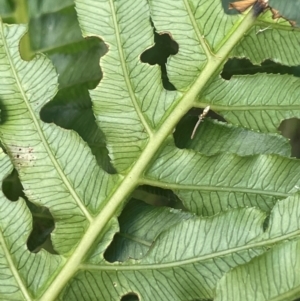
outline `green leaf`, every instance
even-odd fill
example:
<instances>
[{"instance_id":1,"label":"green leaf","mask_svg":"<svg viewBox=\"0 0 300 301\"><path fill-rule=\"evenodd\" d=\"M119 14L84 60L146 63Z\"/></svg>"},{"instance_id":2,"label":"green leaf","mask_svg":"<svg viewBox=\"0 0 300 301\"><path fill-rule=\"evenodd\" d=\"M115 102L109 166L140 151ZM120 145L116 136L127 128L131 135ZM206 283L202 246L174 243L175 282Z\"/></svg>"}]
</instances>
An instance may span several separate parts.
<instances>
[{"instance_id":1,"label":"green leaf","mask_svg":"<svg viewBox=\"0 0 300 301\"><path fill-rule=\"evenodd\" d=\"M55 230L52 238L55 243L55 249L60 252L67 253L74 248L86 230L88 223L97 212L109 193L109 187L114 186L117 177L111 177L98 167L95 160L86 144L73 132L63 130L51 124L44 124L39 117L39 110L55 93L57 77L48 59L41 55L37 58L29 62L22 61L18 53L18 40L24 31L24 27L16 26L4 26L2 28L3 35L6 39L3 44L2 50L7 52L6 58L3 62L6 69L2 77L8 79L3 82L3 87L0 93L5 110L7 120L1 127L1 135L3 143L18 171L27 197L34 203L48 206L56 222ZM100 181L107 187L107 191L99 191L100 187L95 188L95 181ZM22 119L14 117L16 113L22 114ZM97 192L98 198L94 199L93 192ZM46 171L50 178L43 176ZM14 135L14 131L18 131L18 136ZM66 227L73 223L72 227ZM18 77L13 76L18 73Z\"/></svg>"},{"instance_id":2,"label":"green leaf","mask_svg":"<svg viewBox=\"0 0 300 301\"><path fill-rule=\"evenodd\" d=\"M66 0L62 1L58 0L54 0L50 2L45 1L33 0L28 0L28 4L30 15L39 15L46 14L50 12L55 12L65 8L74 4L74 0Z\"/></svg>"},{"instance_id":3,"label":"green leaf","mask_svg":"<svg viewBox=\"0 0 300 301\"><path fill-rule=\"evenodd\" d=\"M0 200L1 204L0 217L0 226L1 230L0 235L0 246L1 278L0 295L2 299L11 300L33 300L34 297L39 295L44 289L48 282L53 276L62 266L65 260L60 256L54 256L45 251L35 255L28 251L26 245L26 241L31 230L31 215L26 205L25 201L21 199L16 202L11 202L3 196L2 190L0 192ZM7 155L6 156L0 148L0 174L1 182L12 171L12 165ZM34 281L39 278L39 281Z\"/></svg>"},{"instance_id":4,"label":"green leaf","mask_svg":"<svg viewBox=\"0 0 300 301\"><path fill-rule=\"evenodd\" d=\"M279 14L285 18L286 18L291 21L294 21L299 27L300 17L299 11L300 7L300 2L299 0L295 0L286 2L286 3L279 0L270 0L269 3L269 4L273 9L278 10Z\"/></svg>"},{"instance_id":5,"label":"green leaf","mask_svg":"<svg viewBox=\"0 0 300 301\"><path fill-rule=\"evenodd\" d=\"M33 50L50 51L54 48L62 47L70 43L78 42L82 41L82 37L80 33L79 27L77 23L73 22L75 15L75 11L73 6L69 6L63 10L59 13L50 13L41 15L31 19L29 30L30 30L31 45ZM47 33L47 39L43 39L42 33ZM58 36L53 33L57 31L60 35Z\"/></svg>"},{"instance_id":6,"label":"green leaf","mask_svg":"<svg viewBox=\"0 0 300 301\"><path fill-rule=\"evenodd\" d=\"M289 157L291 152L290 145L286 139L277 134L271 135L249 130L220 122L215 120L205 119L201 124L197 130L194 139L190 139L190 135L187 135L187 129L191 134L193 129L188 123L185 127L180 127L180 132L176 131L174 134L175 138L175 142L178 147L183 148L193 149L205 155L212 155L224 152L237 154L243 156L258 154L277 154Z\"/></svg>"},{"instance_id":7,"label":"green leaf","mask_svg":"<svg viewBox=\"0 0 300 301\"><path fill-rule=\"evenodd\" d=\"M233 50L232 56L243 57L249 58L253 64L261 64L264 60L270 59L280 64L291 66L299 65L299 57L293 54L293 51L297 51L295 47L299 43L300 37L299 29L294 29L287 20L279 19L275 24L271 13L268 9L257 19L256 26L254 26L246 33L244 38L239 42Z\"/></svg>"},{"instance_id":8,"label":"green leaf","mask_svg":"<svg viewBox=\"0 0 300 301\"><path fill-rule=\"evenodd\" d=\"M106 48L104 44L101 40L95 38L83 39L81 33L77 19L73 1L59 1L49 4L32 0L29 3L30 24L29 24L28 35L30 39L31 52L37 52L44 51L51 60L55 67L59 75L59 90L55 98L44 107L41 112L42 120L46 122L53 122L62 127L68 129L73 129L88 143L97 159L98 163L110 172L114 171L109 162L104 141L104 136L100 129L96 126L91 106L92 106L87 88L94 88L102 77L102 73L98 63L100 57L106 52Z\"/></svg>"},{"instance_id":9,"label":"green leaf","mask_svg":"<svg viewBox=\"0 0 300 301\"><path fill-rule=\"evenodd\" d=\"M299 240L295 241L287 242L274 248L260 257L253 259L250 263L237 268L226 275L221 281L216 293L215 301L226 300L254 300L261 301L265 300L280 301L293 301L300 296L299 283L299 274L291 272L299 270Z\"/></svg>"},{"instance_id":10,"label":"green leaf","mask_svg":"<svg viewBox=\"0 0 300 301\"><path fill-rule=\"evenodd\" d=\"M299 115L297 100L298 79L287 75L271 74L237 76L228 81L221 79L220 74L225 62L239 51L239 56L251 59L251 51L245 53L247 38L258 26L278 26L274 36L282 45L282 64L298 64L296 59L291 61L284 51L288 49L287 41L298 38L299 30L294 30L285 23L277 23L263 16L255 20L251 10L243 15L226 15L220 1L182 0L120 1L76 0L76 9L83 36L103 40L109 50L100 61L104 78L90 94L93 112L100 132L90 123L81 127L104 136L114 174L108 174L103 167L107 161L96 159L87 143L75 132L41 120L43 111L58 89L58 76L50 60L41 54L30 61L23 61L19 54L19 42L25 30L25 26L0 25L0 97L2 118L0 128L1 144L7 153L0 158L4 166L10 161L17 170L28 202L49 208L55 223L55 229L51 235L55 256L43 251L36 254L28 252L26 242L30 232L30 215L22 200L12 204L2 196L3 222L0 226L2 260L5 268L4 281L14 287L13 291L6 285L0 295L2 299L37 300L118 300L132 292L142 300L164 300L177 301L214 298L219 281L231 270L252 262L255 257L266 254L269 249L299 237L299 195L294 195L299 189L299 161L288 158L286 141L273 134L283 118ZM258 154L245 156L247 145L242 153L232 146L230 154L218 147L216 155L207 156L196 150L178 149L173 140L173 133L182 117L194 107L208 106L214 111L221 112L230 122L250 128L227 126L230 131L253 134L251 139L262 137L270 144L275 141L280 145L269 152L266 144ZM189 212L138 205L125 210L117 223L117 217L138 187L146 185L170 189L180 197ZM166 63L167 75L177 91L166 90L162 83L161 66L143 63L139 57L154 45L153 26L158 33L168 33L179 46L179 52L169 57ZM63 8L58 2L53 3L53 12L49 6L36 2L31 17L43 28L49 29L48 17L55 22L55 27L62 40L67 28L61 25L72 24L74 16L70 7ZM41 32L37 38L37 50L55 45L53 60L59 66L62 57L58 53L92 49L92 43L73 43L79 33L72 29L70 38L56 42L53 32L43 40ZM57 112L70 104L71 110L79 107L82 95L80 79L91 82L91 78L81 75L77 70L73 81L69 67L60 66L66 72L62 82L66 88L72 86L74 94L67 101L61 100L67 93L60 94L52 104L57 105ZM278 53L259 38L255 41L265 49L260 57L277 61ZM125 260L121 262L108 263L109 244L113 248L115 244L126 248L111 253L111 261ZM67 111L64 126L75 128L73 115ZM89 69L82 59L76 68ZM113 240L117 232L124 234L121 241ZM2 181L12 169L3 169ZM250 132L251 128L262 130L265 134ZM70 45L61 47L66 40ZM61 17L66 11L66 19Z\"/></svg>"},{"instance_id":11,"label":"green leaf","mask_svg":"<svg viewBox=\"0 0 300 301\"><path fill-rule=\"evenodd\" d=\"M12 1L8 0L0 0L0 14L2 17L3 18L9 20L11 17L12 19L13 11L13 5Z\"/></svg>"},{"instance_id":12,"label":"green leaf","mask_svg":"<svg viewBox=\"0 0 300 301\"><path fill-rule=\"evenodd\" d=\"M131 258L135 259L139 259L145 256L152 244L158 236L162 232L183 220L187 220L193 218L192 214L166 208L161 208L153 207L137 200L131 200L130 202L123 211L121 216L119 217L120 229L106 253L105 258L110 261L124 261Z\"/></svg>"},{"instance_id":13,"label":"green leaf","mask_svg":"<svg viewBox=\"0 0 300 301\"><path fill-rule=\"evenodd\" d=\"M138 292L144 300L182 300L199 298L210 298L217 279L226 271L238 263L246 262L263 251L263 247L244 251L242 246L261 233L261 225L265 215L252 208L244 210L243 214L238 210L209 219L200 219L196 217L183 221L162 233L152 246L149 253L136 265L132 267L131 262L120 264L115 264L107 267L105 271L94 269L90 265L83 266L82 272L76 277L71 285L77 287L76 283L86 283L90 277L95 278L111 278L114 284L107 288L99 283L100 287L95 292L86 292L91 300L93 295L98 297L102 291L103 300L116 298L124 293L123 283L134 292ZM67 288L64 298L69 299L76 298L73 292ZM238 232L232 233L234 224L245 229ZM145 214L144 220L152 218ZM204 234L215 233L214 237ZM146 285L146 281L150 282L150 287ZM226 249L235 249L227 252ZM231 225L227 221L233 221Z\"/></svg>"},{"instance_id":14,"label":"green leaf","mask_svg":"<svg viewBox=\"0 0 300 301\"><path fill-rule=\"evenodd\" d=\"M136 159L140 155L148 140L148 133L152 132L164 119L165 112L172 106L179 92L167 92L162 86L159 66L151 67L136 60L146 48L151 45L153 38L152 30L149 20L149 10L146 2L141 1L136 5L130 2L131 10L127 10L124 4L114 2L115 8L108 2L102 2L96 5L100 11L105 11L112 15L112 24L108 24L105 18L99 19L98 12L92 5L88 5L83 1L78 1L76 5L79 19L83 27L83 35L97 35L102 38L111 49L102 61L103 71L106 75L96 89L90 92L94 99L93 106L97 120L106 137L107 146L110 152L111 161L116 169L121 172L127 169ZM100 20L91 27L90 18ZM119 15L115 15L112 9L117 10ZM139 29L139 35L136 34L137 25ZM131 22L131 27L127 26L127 22ZM122 41L119 35L122 31ZM117 17L120 21L117 25ZM115 86L115 82L120 83ZM119 150L122 145L122 151Z\"/></svg>"},{"instance_id":15,"label":"green leaf","mask_svg":"<svg viewBox=\"0 0 300 301\"><path fill-rule=\"evenodd\" d=\"M256 156L242 157L227 154L217 155L210 157L203 156L197 152L190 150L183 150L175 149L171 142L162 152L145 175L145 183L148 185L158 186L174 190L183 201L184 205L190 210L200 215L209 215L214 214L229 207L250 206L255 206L259 207L263 210L269 211L278 198L284 198L299 190L300 183L298 176L300 169L299 161L272 155L267 156L263 155ZM180 173L176 172L180 169Z\"/></svg>"},{"instance_id":16,"label":"green leaf","mask_svg":"<svg viewBox=\"0 0 300 301\"><path fill-rule=\"evenodd\" d=\"M214 107L228 122L264 132L276 132L279 125L285 119L296 117L299 115L300 109L298 102L299 78L288 75L266 74L255 74L257 75L236 76L232 77L230 81L228 81L218 78L206 89L201 97L201 102L205 101L214 105ZM273 89L265 89L269 86ZM231 93L234 89L235 93Z\"/></svg>"},{"instance_id":17,"label":"green leaf","mask_svg":"<svg viewBox=\"0 0 300 301\"><path fill-rule=\"evenodd\" d=\"M134 292L138 292L144 300L192 300L196 298L207 299L214 297L216 283L224 273L229 271L234 267L249 261L254 257L264 252L275 244L280 244L284 245L287 239L297 238L300 230L299 217L299 194L280 202L275 206L271 214L269 227L264 233L263 228L265 214L253 208L232 210L209 218L199 218L195 216L188 219L184 218L173 226L167 223L167 229L163 228L161 234L152 244L147 255L133 266L131 260L122 264L117 263L106 267L102 263L98 267L87 264L82 266L82 270L75 278L66 289L64 299L76 299L76 293L79 288L84 289L88 283L97 279L110 279L111 284L98 282L93 291L83 291L90 300L100 295L104 300L115 299L125 293L127 287ZM149 230L150 221L155 223L159 210L166 221L174 219L174 211L169 212L169 217L166 216L167 211L156 209L149 210L145 208L137 219L139 224L148 223L144 230ZM127 244L132 253L138 246L145 247L144 241L148 235L147 232L137 232L133 235L129 227L123 235L129 240L136 240Z\"/></svg>"},{"instance_id":18,"label":"green leaf","mask_svg":"<svg viewBox=\"0 0 300 301\"><path fill-rule=\"evenodd\" d=\"M261 238L261 242L269 241L277 245L271 250L247 264L234 269L222 279L216 293L217 297L216 300L232 300L233 296L239 300L293 300L300 295L298 269L299 271L299 240L286 242L295 238L299 239L299 193L293 197L287 199L276 204L271 215L268 229ZM282 244L278 244L278 240L283 240Z\"/></svg>"}]
</instances>

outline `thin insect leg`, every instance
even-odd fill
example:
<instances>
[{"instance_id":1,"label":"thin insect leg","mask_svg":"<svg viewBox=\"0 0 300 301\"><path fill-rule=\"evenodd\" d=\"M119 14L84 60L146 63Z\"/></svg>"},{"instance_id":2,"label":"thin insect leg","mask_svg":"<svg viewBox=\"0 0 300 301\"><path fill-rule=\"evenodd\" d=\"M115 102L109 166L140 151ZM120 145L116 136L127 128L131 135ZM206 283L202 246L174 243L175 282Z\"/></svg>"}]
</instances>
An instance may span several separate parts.
<instances>
[{"instance_id":1,"label":"thin insect leg","mask_svg":"<svg viewBox=\"0 0 300 301\"><path fill-rule=\"evenodd\" d=\"M256 33L256 35L269 29L271 29L271 28L269 25L268 27L261 29L259 29Z\"/></svg>"},{"instance_id":2,"label":"thin insect leg","mask_svg":"<svg viewBox=\"0 0 300 301\"><path fill-rule=\"evenodd\" d=\"M202 120L201 115L200 115L198 120L193 130L191 137L191 139L193 139L197 129Z\"/></svg>"},{"instance_id":3,"label":"thin insect leg","mask_svg":"<svg viewBox=\"0 0 300 301\"><path fill-rule=\"evenodd\" d=\"M205 117L209 111L210 110L210 106L206 106L208 107L205 107L202 113L202 114L199 115L198 120L193 130L191 137L191 139L193 139L197 129L199 126L201 122Z\"/></svg>"}]
</instances>

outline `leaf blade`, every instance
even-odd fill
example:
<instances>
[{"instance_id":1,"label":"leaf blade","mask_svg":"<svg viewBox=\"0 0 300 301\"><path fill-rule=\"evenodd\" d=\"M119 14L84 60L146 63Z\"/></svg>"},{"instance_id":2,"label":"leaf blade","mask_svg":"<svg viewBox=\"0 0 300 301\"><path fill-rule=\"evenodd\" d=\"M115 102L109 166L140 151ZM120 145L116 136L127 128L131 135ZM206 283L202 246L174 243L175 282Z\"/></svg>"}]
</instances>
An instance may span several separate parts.
<instances>
[{"instance_id":1,"label":"leaf blade","mask_svg":"<svg viewBox=\"0 0 300 301\"><path fill-rule=\"evenodd\" d=\"M24 26L2 26L3 32L1 62L6 68L1 69L1 78L9 79L0 82L1 87L0 96L5 109L4 113L7 119L1 126L1 139L18 171L27 197L34 203L48 206L56 221L56 228L53 235L53 239L56 249L66 254L76 245L86 230L89 222L93 220L93 216L106 199L112 188L118 181L118 176L110 176L99 167L87 146L75 133L61 129L51 124L42 123L39 117L39 110L54 94L57 82L57 76L49 60L44 56L40 56L29 62L23 61L18 54L18 40L24 32ZM108 190L104 191L99 188L95 190L99 198L94 198L92 190L95 184L99 180L106 185ZM77 225L78 229L66 225L73 223ZM86 173L90 173L89 181L85 177ZM46 172L50 178L45 177Z\"/></svg>"},{"instance_id":2,"label":"leaf blade","mask_svg":"<svg viewBox=\"0 0 300 301\"><path fill-rule=\"evenodd\" d=\"M31 215L24 200L20 199L13 203L6 199L0 190L1 207L0 214L0 237L1 245L0 250L1 272L1 276L0 297L6 300L32 300L33 296L38 296L45 288L50 278L59 271L63 263L63 258L59 256L55 256L43 251L38 254L33 254L28 251L26 244L29 235L32 228L32 222ZM12 165L7 156L0 149L0 171L1 183L12 169ZM36 277L39 277L39 281L34 281Z\"/></svg>"},{"instance_id":3,"label":"leaf blade","mask_svg":"<svg viewBox=\"0 0 300 301\"><path fill-rule=\"evenodd\" d=\"M299 87L299 79L289 75L265 74L254 74L256 75L235 76L229 81L218 78L206 89L201 97L202 102L204 100L211 104L212 108L224 116L224 118L234 124L257 130L264 132L276 132L282 120L298 116L300 108L297 102L297 98ZM266 90L266 86L276 87L270 91Z\"/></svg>"},{"instance_id":4,"label":"leaf blade","mask_svg":"<svg viewBox=\"0 0 300 301\"><path fill-rule=\"evenodd\" d=\"M299 274L294 272L288 273L284 273L288 270L293 272L299 268L299 244L299 240L295 241L287 242L281 245L275 247L275 248L245 265L233 270L220 280L220 284L217 289L216 296L216 301L225 300L233 300L230 298L238 298L241 300L256 300L260 301L267 300L277 301L284 300L291 300L291 301L300 296L299 285ZM285 277L280 277L281 272L287 275ZM260 277L263 273L264 277Z\"/></svg>"}]
</instances>

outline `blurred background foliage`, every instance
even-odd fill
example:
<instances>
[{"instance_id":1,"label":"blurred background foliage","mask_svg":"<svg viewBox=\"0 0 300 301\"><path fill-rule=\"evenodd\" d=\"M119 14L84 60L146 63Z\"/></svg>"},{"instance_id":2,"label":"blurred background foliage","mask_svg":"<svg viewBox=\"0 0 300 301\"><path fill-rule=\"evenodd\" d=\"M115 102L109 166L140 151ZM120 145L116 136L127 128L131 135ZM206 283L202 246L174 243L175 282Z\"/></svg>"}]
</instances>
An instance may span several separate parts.
<instances>
[{"instance_id":1,"label":"blurred background foliage","mask_svg":"<svg viewBox=\"0 0 300 301\"><path fill-rule=\"evenodd\" d=\"M114 169L111 165L105 143L105 138L100 128L96 125L88 89L93 89L100 81L102 77L101 66L101 57L109 50L101 39L94 37L83 39L75 12L74 0L0 0L0 15L5 23L28 23L28 33L21 39L20 50L23 59L30 60L38 53L42 52L51 60L59 75L58 80L58 90L56 95L41 111L41 119L45 122L52 122L65 129L73 129L87 142L101 167L109 173L114 173ZM24 194L16 170L3 182L3 190L9 200L16 201L20 196L25 199L33 215L33 230L28 242L28 248L32 251L37 251L42 247L53 253L51 245L50 234L54 227L54 222L50 213L46 208L38 207L27 200ZM169 90L177 89L168 81L166 64L168 56L178 53L178 45L166 35L159 35L156 31L150 19L153 29L153 47L141 54L141 62L160 65L162 74L162 81L165 88ZM295 67L283 66L271 61L266 61L259 65L254 65L246 59L231 59L225 63L221 76L228 81L232 76L240 74L271 73L289 74L300 77L300 66ZM133 197L156 206L167 206L179 208L183 208L181 202L172 192L158 188L144 186L139 188L133 193ZM193 109L185 116L178 125L174 135L177 146L183 148L189 148L188 142L185 138L187 132L191 133L201 111L197 109ZM300 119L283 120L278 130L291 141L293 157L300 158ZM299 10L295 10L293 5L299 5L293 0L288 2L280 0L270 0L275 9L280 9L285 17L290 17L298 23L300 19ZM230 0L221 0L225 13L234 14L239 13L228 9ZM209 118L225 121L214 112L209 112ZM130 300L136 296L125 296Z\"/></svg>"}]
</instances>

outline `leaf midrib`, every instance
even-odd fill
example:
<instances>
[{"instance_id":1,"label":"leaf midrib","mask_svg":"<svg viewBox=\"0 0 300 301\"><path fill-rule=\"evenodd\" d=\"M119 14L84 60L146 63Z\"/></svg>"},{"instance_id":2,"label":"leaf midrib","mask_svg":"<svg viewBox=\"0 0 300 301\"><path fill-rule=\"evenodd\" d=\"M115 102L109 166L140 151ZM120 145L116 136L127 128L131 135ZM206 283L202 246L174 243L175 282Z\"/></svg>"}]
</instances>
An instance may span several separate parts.
<instances>
[{"instance_id":1,"label":"leaf midrib","mask_svg":"<svg viewBox=\"0 0 300 301\"><path fill-rule=\"evenodd\" d=\"M91 246L98 240L99 234L108 222L115 214L115 213L126 198L135 188L139 183L141 177L156 155L181 118L195 103L199 93L211 78L219 69L222 64L226 59L232 49L243 36L246 31L253 25L254 19L251 10L241 22L239 27L228 39L224 46L207 64L191 87L172 112L158 131L151 136L147 145L134 165L112 196L108 204L99 214L91 224L76 249L60 272L55 278L39 301L54 301L60 292L71 278L77 271L86 254L90 251ZM110 0L111 5L113 0Z\"/></svg>"}]
</instances>

